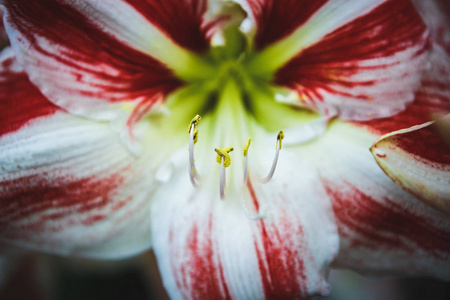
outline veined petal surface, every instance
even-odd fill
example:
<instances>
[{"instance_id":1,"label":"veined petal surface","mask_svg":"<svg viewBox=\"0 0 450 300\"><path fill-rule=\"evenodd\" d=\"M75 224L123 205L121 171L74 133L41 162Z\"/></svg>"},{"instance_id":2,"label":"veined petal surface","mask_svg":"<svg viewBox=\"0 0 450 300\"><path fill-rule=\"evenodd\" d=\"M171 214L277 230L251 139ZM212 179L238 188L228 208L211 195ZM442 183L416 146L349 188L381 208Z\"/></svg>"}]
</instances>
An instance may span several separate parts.
<instances>
[{"instance_id":1,"label":"veined petal surface","mask_svg":"<svg viewBox=\"0 0 450 300\"><path fill-rule=\"evenodd\" d=\"M15 131L24 125L33 121L33 119L54 114L59 108L45 98L36 87L31 84L27 76L23 71L22 67L17 62L14 53L10 48L6 48L0 54L0 111L1 115L0 122L0 136Z\"/></svg>"},{"instance_id":2,"label":"veined petal surface","mask_svg":"<svg viewBox=\"0 0 450 300\"><path fill-rule=\"evenodd\" d=\"M301 1L291 0L280 2L282 1L264 0L246 0L247 3L255 20L256 30L255 38L254 42L257 49L261 49L289 35L309 19L323 6L328 2L328 0L310 1Z\"/></svg>"},{"instance_id":3,"label":"veined petal surface","mask_svg":"<svg viewBox=\"0 0 450 300\"><path fill-rule=\"evenodd\" d=\"M450 27L450 6L447 0L443 0L413 0L414 4L421 15L428 28L435 43L442 46L446 49L447 53L450 53L450 33L448 30Z\"/></svg>"},{"instance_id":4,"label":"veined petal surface","mask_svg":"<svg viewBox=\"0 0 450 300\"><path fill-rule=\"evenodd\" d=\"M414 2L431 32L432 42L428 57L428 62L421 80L420 89L416 92L414 102L408 106L406 110L392 117L362 122L358 123L376 134L383 135L392 132L428 122L438 117L444 116L450 113L450 34L448 29L450 28L450 11L445 1L425 1L419 0Z\"/></svg>"},{"instance_id":5,"label":"veined petal surface","mask_svg":"<svg viewBox=\"0 0 450 300\"><path fill-rule=\"evenodd\" d=\"M409 127L424 123L450 112L450 72L448 42L445 28L448 28L448 10L443 9L441 1L419 1L415 2L431 33L432 41L427 64L421 82L421 88L416 92L414 102L404 111L392 117L355 123L359 127L358 132L362 133L361 128L368 131L358 138L363 143L359 146L366 159L351 156L355 167L349 168L352 164L345 154L348 151L338 151L337 160L333 160L335 164L346 165L339 174L334 174L328 189L334 200L335 211L341 234L341 252L335 264L339 267L347 267L363 273L382 275L404 274L418 276L431 276L448 280L450 240L448 238L450 230L448 216L432 207L433 206L445 211L444 207L435 203L430 206L428 201L422 202L423 198L414 197L397 186L373 166L374 162L367 157L367 148L376 138L385 133L387 138L392 131L409 132ZM432 138L417 138L418 132L410 133L417 136L409 150L416 153L422 149L429 149L431 154L440 139L426 128L424 135ZM424 158L415 157L414 161L402 165L402 169L425 164ZM434 178L445 172L445 168L438 170L430 170L429 175ZM443 145L440 158L445 159L445 145ZM358 143L349 143L345 149L351 149ZM365 140L362 136L370 136L369 132L373 133L373 137ZM441 184L438 188L445 190L448 184ZM408 172L407 177L414 176L414 172ZM323 172L330 176L332 169ZM399 140L404 139L394 134ZM419 196L424 193L415 193Z\"/></svg>"},{"instance_id":6,"label":"veined petal surface","mask_svg":"<svg viewBox=\"0 0 450 300\"><path fill-rule=\"evenodd\" d=\"M338 114L340 118L352 120L365 120L395 115L404 109L414 98L414 92L419 88L422 71L426 64L427 50L429 46L429 37L426 28L411 2L407 0L389 0L385 1L344 1L329 1L299 29L291 35L307 43L300 47L297 54L276 72L274 83L296 90L299 96L297 104L305 105L325 114ZM328 18L335 22L343 12L344 7L354 6L352 10L362 5L366 3L363 12L341 23L331 30L320 35L322 27L329 25ZM319 34L317 40L311 38Z\"/></svg>"},{"instance_id":7,"label":"veined petal surface","mask_svg":"<svg viewBox=\"0 0 450 300\"><path fill-rule=\"evenodd\" d=\"M265 185L261 184L255 174L251 173L247 184L240 192L228 194L222 202L219 197L219 177L217 171L197 190L193 189L185 174L176 175L167 185L157 192L152 208L152 241L166 288L173 299L307 299L316 294L328 294L329 287L326 281L328 265L337 253L338 239L330 204L327 196L312 166L290 155L288 150L280 159L275 178ZM266 217L260 220L252 220L246 217L240 203L243 199L248 204L248 208L255 213L263 212Z\"/></svg>"},{"instance_id":8,"label":"veined petal surface","mask_svg":"<svg viewBox=\"0 0 450 300\"><path fill-rule=\"evenodd\" d=\"M377 136L353 126L336 122L322 139L313 144L299 147L298 153L316 165L330 197L331 197L340 235L340 252L332 266L340 268L348 268L368 275L398 275L429 276L449 280L450 256L450 220L447 215L426 204L394 183L377 165L368 149Z\"/></svg>"},{"instance_id":9,"label":"veined petal surface","mask_svg":"<svg viewBox=\"0 0 450 300\"><path fill-rule=\"evenodd\" d=\"M169 0L165 1L149 0L123 0L132 6L144 16L150 22L156 26L162 31L166 33L177 43L183 47L196 52L204 52L209 49L210 45L208 30L211 24L205 23L205 15L208 11L211 0Z\"/></svg>"},{"instance_id":10,"label":"veined petal surface","mask_svg":"<svg viewBox=\"0 0 450 300\"><path fill-rule=\"evenodd\" d=\"M148 157L144 156L138 160L129 154L119 141L107 123L95 122L73 116L53 105L31 84L8 49L2 55L0 78L1 91L0 97L0 235L2 240L29 248L67 255L73 255L103 258L113 258L131 255L144 250L150 246L150 231L148 199L152 189L151 163L147 161ZM138 166L145 165L145 169Z\"/></svg>"},{"instance_id":11,"label":"veined petal surface","mask_svg":"<svg viewBox=\"0 0 450 300\"><path fill-rule=\"evenodd\" d=\"M421 86L416 93L413 103L408 106L406 110L392 117L366 121L355 123L378 135L383 135L392 132L428 122L439 116L443 116L450 113L450 58L441 46L434 44L429 56L429 66L426 70L421 81Z\"/></svg>"},{"instance_id":12,"label":"veined petal surface","mask_svg":"<svg viewBox=\"0 0 450 300\"><path fill-rule=\"evenodd\" d=\"M450 146L446 144L443 138L440 134L435 124L425 123L425 124L394 132L384 136L375 142L371 150L377 162L389 177L406 190L420 198L426 203L444 211L450 214Z\"/></svg>"},{"instance_id":13,"label":"veined petal surface","mask_svg":"<svg viewBox=\"0 0 450 300\"><path fill-rule=\"evenodd\" d=\"M5 25L18 59L34 84L54 103L75 114L106 120L118 118L124 103L132 104L130 113L141 114L162 101L167 94L184 83L173 74L172 67L180 72L191 67L188 63L193 56L183 46L193 48L201 38L206 39L197 26L199 17L206 8L204 1L109 1L43 0L45 1L5 1ZM184 30L181 32L174 30L175 24ZM198 37L191 41L192 36Z\"/></svg>"}]
</instances>

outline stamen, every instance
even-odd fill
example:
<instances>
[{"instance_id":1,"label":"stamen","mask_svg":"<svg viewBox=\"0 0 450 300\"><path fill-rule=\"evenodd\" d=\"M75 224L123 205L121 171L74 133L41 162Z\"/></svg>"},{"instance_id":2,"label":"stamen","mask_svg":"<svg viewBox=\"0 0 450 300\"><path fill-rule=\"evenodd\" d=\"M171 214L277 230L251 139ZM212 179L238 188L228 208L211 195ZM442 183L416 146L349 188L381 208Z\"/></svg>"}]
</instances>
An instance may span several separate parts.
<instances>
[{"instance_id":1,"label":"stamen","mask_svg":"<svg viewBox=\"0 0 450 300\"><path fill-rule=\"evenodd\" d=\"M231 162L231 158L229 154L229 152L234 151L233 147L227 147L223 149L218 148L214 149L217 154L217 158L216 159L219 164L221 164L220 179L220 198L223 200L225 197L226 176L226 174L225 169L230 166Z\"/></svg>"},{"instance_id":2,"label":"stamen","mask_svg":"<svg viewBox=\"0 0 450 300\"><path fill-rule=\"evenodd\" d=\"M246 142L245 146L244 147L243 153L245 157L247 156L249 147L250 147L251 139L250 137L249 137Z\"/></svg>"},{"instance_id":3,"label":"stamen","mask_svg":"<svg viewBox=\"0 0 450 300\"><path fill-rule=\"evenodd\" d=\"M225 147L224 149L216 148L215 147L215 151L217 154L216 161L219 163L221 163L223 158L223 164L225 168L229 167L231 163L231 158L229 154L228 153L233 151L235 149L232 147Z\"/></svg>"},{"instance_id":4,"label":"stamen","mask_svg":"<svg viewBox=\"0 0 450 300\"><path fill-rule=\"evenodd\" d=\"M224 165L222 164L220 172L220 196L221 200L224 200L225 196L226 177L226 173Z\"/></svg>"},{"instance_id":5,"label":"stamen","mask_svg":"<svg viewBox=\"0 0 450 300\"><path fill-rule=\"evenodd\" d=\"M244 166L244 181L243 179L244 185L247 183L248 173L248 150L251 142L251 138L248 138L244 147L243 153L245 161Z\"/></svg>"},{"instance_id":6,"label":"stamen","mask_svg":"<svg viewBox=\"0 0 450 300\"><path fill-rule=\"evenodd\" d=\"M191 120L188 130L189 135L190 133L189 146L189 174L191 182L194 186L198 186L196 180L200 180L201 176L198 173L197 169L195 165L194 154L194 144L196 144L198 140L198 130L194 128L199 124L201 118L198 114Z\"/></svg>"},{"instance_id":7,"label":"stamen","mask_svg":"<svg viewBox=\"0 0 450 300\"><path fill-rule=\"evenodd\" d=\"M194 146L198 141L198 131L199 130L195 129L193 137L194 141Z\"/></svg>"},{"instance_id":8,"label":"stamen","mask_svg":"<svg viewBox=\"0 0 450 300\"><path fill-rule=\"evenodd\" d=\"M265 183L269 182L272 178L274 174L276 167L279 155L279 151L281 150L282 145L282 141L284 137L284 135L283 131L280 131L277 136L276 149L275 157L274 158L273 163L270 170L268 175L263 179L261 180L264 184Z\"/></svg>"},{"instance_id":9,"label":"stamen","mask_svg":"<svg viewBox=\"0 0 450 300\"><path fill-rule=\"evenodd\" d=\"M281 150L282 146L282 140L283 140L285 136L284 137L284 132L282 131L280 131L277 136L277 145L279 142L279 150Z\"/></svg>"},{"instance_id":10,"label":"stamen","mask_svg":"<svg viewBox=\"0 0 450 300\"><path fill-rule=\"evenodd\" d=\"M188 128L188 133L191 133L192 128L195 128L199 123L201 119L201 116L197 114L191 121Z\"/></svg>"}]
</instances>

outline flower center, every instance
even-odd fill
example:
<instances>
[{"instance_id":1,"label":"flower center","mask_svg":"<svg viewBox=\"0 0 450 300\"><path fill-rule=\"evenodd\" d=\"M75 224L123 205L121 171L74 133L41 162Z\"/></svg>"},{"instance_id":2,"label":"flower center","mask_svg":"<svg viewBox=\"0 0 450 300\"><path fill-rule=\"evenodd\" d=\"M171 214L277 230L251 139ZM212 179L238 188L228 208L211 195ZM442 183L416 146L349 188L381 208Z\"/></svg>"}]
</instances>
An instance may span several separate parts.
<instances>
[{"instance_id":1,"label":"flower center","mask_svg":"<svg viewBox=\"0 0 450 300\"><path fill-rule=\"evenodd\" d=\"M192 120L188 126L189 140L189 173L191 182L195 188L198 186L198 182L202 180L197 169L194 158L194 146L198 140L199 132L196 127L199 125L201 118L198 114ZM225 197L225 192L226 178L225 169L231 166L231 157L229 153L233 151L234 147L227 147L223 148L215 148L215 152L217 153L216 161L221 165L220 174L220 197L223 201ZM260 178L261 183L266 183L270 181L274 174L276 167L284 136L283 131L280 131L277 136L276 150L274 159L268 175L264 178ZM251 141L251 138L247 138L245 145L243 146L244 168L243 179L242 183L245 187L247 183L248 177L248 154Z\"/></svg>"},{"instance_id":2,"label":"flower center","mask_svg":"<svg viewBox=\"0 0 450 300\"><path fill-rule=\"evenodd\" d=\"M259 178L267 183L273 176L281 147L282 131L293 127L298 129L293 132L286 132L287 141L303 131L297 127L317 119L318 115L308 110L294 107L275 100L291 95L291 92L271 84L272 74L265 72L255 72L255 70L264 70L263 66L256 68L252 62L254 53L250 44L239 28L240 7L231 7L238 16L229 18L222 26L215 44L209 52L200 57L203 65L199 67L194 64L188 68L193 75L185 77L186 85L169 96L164 106L168 113L152 113L149 117L150 131L166 142L159 154L162 160L175 149L183 148L187 139L185 126L189 123L189 172L192 185L197 186L211 174L220 172L220 195L223 200L226 195L241 190L249 177L253 176L252 169L249 165L249 137L252 137L252 159L258 160L262 157L260 164L262 169L255 172L258 176L268 172L268 176ZM271 159L276 136L275 159ZM202 125L199 118L190 119L197 115L202 115ZM197 160L194 160L194 143L196 156ZM230 146L236 150L232 154ZM220 165L214 162L216 158ZM227 175L225 169L230 169ZM245 149L243 156L241 151Z\"/></svg>"}]
</instances>

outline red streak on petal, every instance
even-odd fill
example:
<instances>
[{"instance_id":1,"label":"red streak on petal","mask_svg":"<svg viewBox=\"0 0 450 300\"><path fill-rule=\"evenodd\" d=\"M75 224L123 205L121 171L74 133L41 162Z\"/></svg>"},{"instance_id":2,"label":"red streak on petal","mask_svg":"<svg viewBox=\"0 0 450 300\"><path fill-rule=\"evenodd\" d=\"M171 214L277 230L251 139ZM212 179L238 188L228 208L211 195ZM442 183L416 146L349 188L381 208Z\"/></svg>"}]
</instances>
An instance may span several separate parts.
<instances>
[{"instance_id":1,"label":"red streak on petal","mask_svg":"<svg viewBox=\"0 0 450 300\"><path fill-rule=\"evenodd\" d=\"M126 200L119 201L113 206L111 210L112 212L116 212L118 211L128 204L133 199L132 196L130 196L125 199Z\"/></svg>"},{"instance_id":2,"label":"red streak on petal","mask_svg":"<svg viewBox=\"0 0 450 300\"><path fill-rule=\"evenodd\" d=\"M139 122L147 113L147 112L151 110L152 107L160 102L162 102L164 98L164 95L158 92L153 96L153 97L145 99L141 102L136 105L127 121L127 126L129 130L130 137L134 137L132 130L135 124Z\"/></svg>"},{"instance_id":3,"label":"red streak on petal","mask_svg":"<svg viewBox=\"0 0 450 300\"><path fill-rule=\"evenodd\" d=\"M183 0L125 0L162 31L169 35L172 39L180 45L190 50L198 52L205 52L209 47L209 40L207 37L208 26L204 26L203 22L203 18L208 6L208 0L193 0L189 1Z\"/></svg>"},{"instance_id":4,"label":"red streak on petal","mask_svg":"<svg viewBox=\"0 0 450 300\"><path fill-rule=\"evenodd\" d=\"M450 165L450 148L442 138L437 129L435 124L416 130L410 132L389 137L391 143L407 152L408 153L416 156L420 160L426 163L432 162L441 164Z\"/></svg>"},{"instance_id":5,"label":"red streak on petal","mask_svg":"<svg viewBox=\"0 0 450 300\"><path fill-rule=\"evenodd\" d=\"M189 299L211 299L215 300L224 299L232 299L228 287L225 280L221 263L212 241L212 221L210 218L209 225L205 228L198 229L200 225L194 224L186 240L187 246L182 252L178 249L174 249L174 253L173 257L177 260L176 264L173 263L172 267L178 287L182 293L184 298ZM170 240L176 239L175 235L172 231Z\"/></svg>"},{"instance_id":6,"label":"red streak on petal","mask_svg":"<svg viewBox=\"0 0 450 300\"><path fill-rule=\"evenodd\" d=\"M252 184L250 178L248 178L247 183L247 187L249 191L256 213L259 213L259 203L255 192Z\"/></svg>"},{"instance_id":7,"label":"red streak on petal","mask_svg":"<svg viewBox=\"0 0 450 300\"><path fill-rule=\"evenodd\" d=\"M289 215L283 212L284 217L276 216L280 219L276 225L262 220L258 222L258 229L261 240L261 245L258 244L258 238L255 239L255 247L258 258L259 268L265 295L265 299L298 299L302 297L302 292L306 292L304 289L306 281L305 268L303 260L305 257L304 249L299 248L293 244L292 239L302 239L304 235L300 224L291 223ZM257 197L249 178L247 184L255 204L258 203Z\"/></svg>"},{"instance_id":8,"label":"red streak on petal","mask_svg":"<svg viewBox=\"0 0 450 300\"><path fill-rule=\"evenodd\" d=\"M450 98L439 92L434 93L427 90L433 87L440 83L428 82L422 82L422 87L416 94L414 102L404 111L392 117L360 122L356 122L354 123L364 127L377 134L383 135L395 131L431 121L434 113L441 114L450 113ZM445 86L442 90L449 89L449 86Z\"/></svg>"},{"instance_id":9,"label":"red streak on petal","mask_svg":"<svg viewBox=\"0 0 450 300\"><path fill-rule=\"evenodd\" d=\"M376 8L368 14L360 17L327 35L319 42L303 51L284 66L276 73L275 83L297 90L303 96L310 98L312 94L319 99L323 99L320 92L324 90L331 93L363 100L370 101L370 95L354 95L337 90L330 85L340 86L348 88L373 85L377 82L373 80L361 81L352 81L346 78L364 70L387 68L392 65L384 65L365 67L358 65L361 61L378 58L388 57L405 50L412 46L421 44L426 28L409 0L390 0ZM421 54L429 47L425 45L415 55Z\"/></svg>"},{"instance_id":10,"label":"red streak on petal","mask_svg":"<svg viewBox=\"0 0 450 300\"><path fill-rule=\"evenodd\" d=\"M376 153L376 156L380 158L384 158L388 155L384 154Z\"/></svg>"},{"instance_id":11,"label":"red streak on petal","mask_svg":"<svg viewBox=\"0 0 450 300\"><path fill-rule=\"evenodd\" d=\"M115 174L105 178L94 177L86 178L75 178L68 176L57 178L51 178L44 174L29 176L0 182L0 230L8 237L14 238L18 235L26 235L43 231L58 231L66 229L60 225L78 220L85 226L89 226L106 218L106 214L118 209L117 206L109 207L114 205L113 198L116 194L117 189L123 182L123 178L119 175ZM51 221L59 221L56 226Z\"/></svg>"},{"instance_id":12,"label":"red streak on petal","mask_svg":"<svg viewBox=\"0 0 450 300\"><path fill-rule=\"evenodd\" d=\"M12 58L2 62L0 76L0 136L17 130L34 119L40 117L50 115L56 112L58 108L44 97L35 86L30 83L26 74L22 73L12 72L9 68L14 62Z\"/></svg>"},{"instance_id":13,"label":"red streak on petal","mask_svg":"<svg viewBox=\"0 0 450 300\"><path fill-rule=\"evenodd\" d=\"M284 236L278 231L268 233L264 221L260 221L260 232L262 240L263 250L260 250L256 244L255 245L257 252L260 271L263 286L266 299L297 299L302 296L302 286L301 282L306 282L306 276L304 273L304 264L299 253L299 249L291 248L285 239L289 239L293 237ZM297 236L302 234L301 228L298 228L297 232L290 233Z\"/></svg>"},{"instance_id":14,"label":"red streak on petal","mask_svg":"<svg viewBox=\"0 0 450 300\"><path fill-rule=\"evenodd\" d=\"M86 226L90 226L107 218L107 216L103 215L93 215L82 221L82 224Z\"/></svg>"},{"instance_id":15,"label":"red streak on petal","mask_svg":"<svg viewBox=\"0 0 450 300\"><path fill-rule=\"evenodd\" d=\"M130 101L142 97L152 98L155 93L160 92L165 95L184 84L172 74L173 73L157 60L124 44L105 32L85 16L70 6L55 0L44 0L40 1L25 0L21 1L5 1L9 14L9 20L31 44L33 49L62 64L73 68L78 81L86 86L86 90L78 89L70 92L78 93L83 96L98 97L112 102L119 101ZM38 41L37 36L47 39L51 44L60 45L67 49L58 50L54 45L54 51L43 47ZM69 86L55 78L53 85L62 86L69 90ZM96 84L92 83L91 77L93 77L107 82L103 84ZM90 87L101 88L101 92L92 92ZM49 68L46 60L41 62L42 68ZM111 69L117 70L118 73L107 71Z\"/></svg>"},{"instance_id":16,"label":"red streak on petal","mask_svg":"<svg viewBox=\"0 0 450 300\"><path fill-rule=\"evenodd\" d=\"M255 17L257 25L257 31L255 37L255 43L256 49L261 49L291 34L294 30L302 25L329 0L317 0L313 1L307 0L288 0L284 1L274 0L247 0Z\"/></svg>"},{"instance_id":17,"label":"red streak on petal","mask_svg":"<svg viewBox=\"0 0 450 300\"><path fill-rule=\"evenodd\" d=\"M411 254L416 252L419 248L439 259L447 259L450 251L450 232L442 230L435 226L432 221L411 211L407 207L386 198L381 199L378 201L358 189L347 182L343 182L340 186L326 181L325 186L328 193L333 198L333 207L338 223L340 234L345 237L349 238L348 230L356 234L353 238L353 247L362 247L374 249L383 249L387 250L394 249L404 251ZM345 190L341 187L345 184Z\"/></svg>"}]
</instances>

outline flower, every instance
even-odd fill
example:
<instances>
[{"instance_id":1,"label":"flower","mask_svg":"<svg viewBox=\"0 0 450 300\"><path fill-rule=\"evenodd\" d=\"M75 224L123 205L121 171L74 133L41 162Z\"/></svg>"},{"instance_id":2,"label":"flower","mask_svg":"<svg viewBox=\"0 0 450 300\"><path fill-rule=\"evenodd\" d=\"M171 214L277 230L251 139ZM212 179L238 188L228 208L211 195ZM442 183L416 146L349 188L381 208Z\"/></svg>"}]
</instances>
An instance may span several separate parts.
<instances>
[{"instance_id":1,"label":"flower","mask_svg":"<svg viewBox=\"0 0 450 300\"><path fill-rule=\"evenodd\" d=\"M60 254L119 259L153 247L166 288L172 298L292 299L330 293L326 278L330 264L372 274L427 275L449 280L450 220L446 214L423 202L442 208L439 203L448 200L448 152L440 155L441 139L427 125L396 131L429 121L431 112L449 113L448 88L448 54L439 42L431 43L428 31L409 0L347 1L287 1L249 0L240 4L197 0L136 1L23 0L5 2L5 25L12 46L1 53L0 150L0 233L3 239L22 246ZM431 34L437 34L440 24L429 23ZM419 146L423 136L427 136L426 147ZM267 179L259 179L271 168Z\"/></svg>"}]
</instances>

